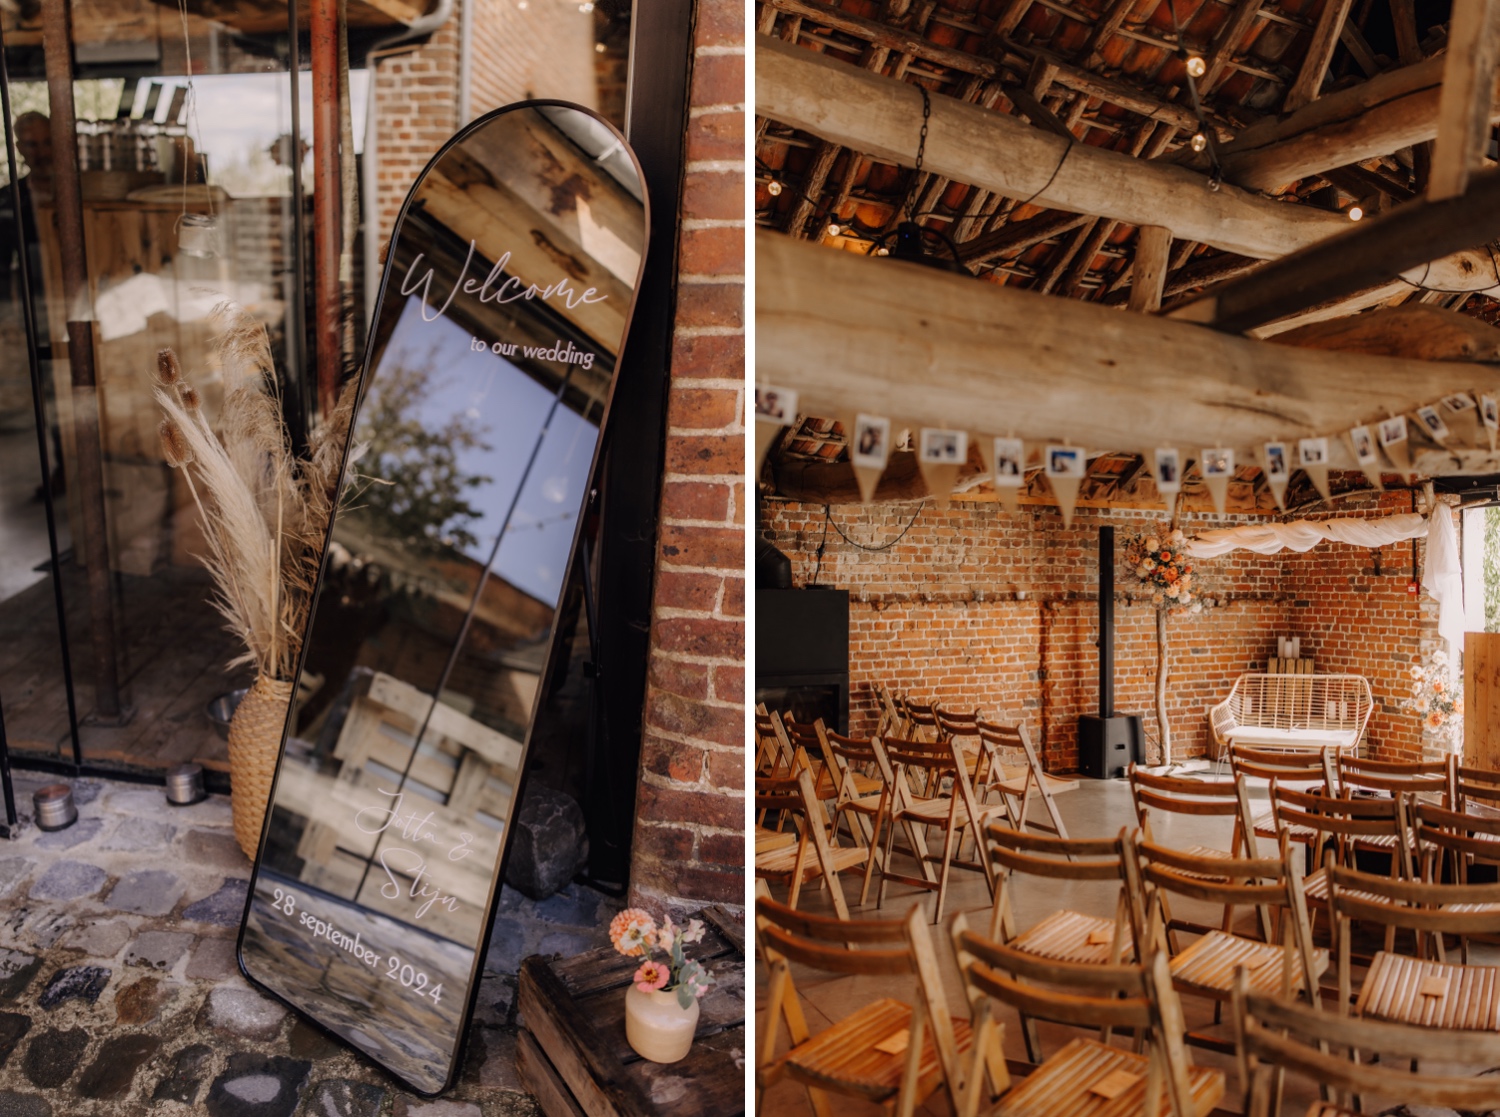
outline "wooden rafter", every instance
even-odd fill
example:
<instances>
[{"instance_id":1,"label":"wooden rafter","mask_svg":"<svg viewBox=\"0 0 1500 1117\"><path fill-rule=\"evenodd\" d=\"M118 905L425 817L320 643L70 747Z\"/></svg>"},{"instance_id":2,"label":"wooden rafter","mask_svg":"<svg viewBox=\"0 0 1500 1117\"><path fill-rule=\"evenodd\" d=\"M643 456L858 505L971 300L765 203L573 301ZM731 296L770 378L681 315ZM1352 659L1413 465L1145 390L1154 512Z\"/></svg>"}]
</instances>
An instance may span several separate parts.
<instances>
[{"instance_id":1,"label":"wooden rafter","mask_svg":"<svg viewBox=\"0 0 1500 1117\"><path fill-rule=\"evenodd\" d=\"M1500 53L1500 0L1465 0L1454 5L1449 45L1445 58L1444 75L1437 119L1438 124L1427 196L1434 201L1460 196L1466 189L1470 175L1485 164L1490 136L1490 118Z\"/></svg>"},{"instance_id":2,"label":"wooden rafter","mask_svg":"<svg viewBox=\"0 0 1500 1117\"><path fill-rule=\"evenodd\" d=\"M1493 368L1469 363L1404 360L1274 346L1155 316L1122 314L1094 304L996 287L926 267L824 250L763 230L757 234L757 375L762 381L797 388L805 413L838 415L859 408L919 425L952 425L1043 442L1067 439L1092 448L1146 455L1161 444L1195 449L1207 443L1235 447L1248 464L1265 441L1332 434L1496 379ZM1500 472L1500 454L1455 443L1442 449L1413 437L1413 467L1428 476ZM1351 450L1333 439L1329 465L1354 469Z\"/></svg>"}]
</instances>

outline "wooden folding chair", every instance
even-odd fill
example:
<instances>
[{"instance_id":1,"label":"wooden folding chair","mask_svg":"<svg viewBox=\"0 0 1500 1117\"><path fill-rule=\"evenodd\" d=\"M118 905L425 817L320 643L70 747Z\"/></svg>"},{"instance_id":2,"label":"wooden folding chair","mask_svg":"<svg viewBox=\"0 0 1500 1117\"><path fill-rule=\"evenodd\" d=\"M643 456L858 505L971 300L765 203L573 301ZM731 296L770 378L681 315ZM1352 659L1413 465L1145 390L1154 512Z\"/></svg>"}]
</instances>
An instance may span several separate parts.
<instances>
[{"instance_id":1,"label":"wooden folding chair","mask_svg":"<svg viewBox=\"0 0 1500 1117\"><path fill-rule=\"evenodd\" d=\"M768 711L763 704L757 706L754 721L757 747L756 774L772 777L786 777L792 775L794 752L779 714Z\"/></svg>"},{"instance_id":2,"label":"wooden folding chair","mask_svg":"<svg viewBox=\"0 0 1500 1117\"><path fill-rule=\"evenodd\" d=\"M1338 784L1329 753L1326 749L1309 750L1305 749L1282 750L1231 744L1229 754L1232 776L1250 779L1261 779L1306 792L1320 791L1330 795L1337 794ZM1253 815L1253 835L1280 842L1280 832L1270 807ZM1312 832L1293 828L1288 834L1289 840L1309 846L1316 838Z\"/></svg>"},{"instance_id":3,"label":"wooden folding chair","mask_svg":"<svg viewBox=\"0 0 1500 1117\"><path fill-rule=\"evenodd\" d=\"M1410 809L1411 821L1422 879L1430 883L1438 883L1444 880L1459 884L1470 884L1469 871L1475 865L1500 866L1500 818L1462 813L1419 802ZM1471 939L1488 943L1500 943L1500 921L1490 933L1460 936L1461 961L1467 965L1469 959L1468 945Z\"/></svg>"},{"instance_id":4,"label":"wooden folding chair","mask_svg":"<svg viewBox=\"0 0 1500 1117\"><path fill-rule=\"evenodd\" d=\"M837 771L839 782L836 796L832 804L832 832L838 836L846 826L853 841L867 850L868 855L859 904L866 902L874 870L884 864L884 853L879 844L878 829L886 815L893 789L880 774L873 777L873 793L866 793L872 779L863 775L862 769L873 768L879 774L887 769L873 739L862 741L825 730L822 735L830 770Z\"/></svg>"},{"instance_id":5,"label":"wooden folding chair","mask_svg":"<svg viewBox=\"0 0 1500 1117\"><path fill-rule=\"evenodd\" d=\"M900 712L898 696L888 685L877 682L872 684L872 689L876 702L878 718L876 736L894 735L900 737L908 736L904 715Z\"/></svg>"},{"instance_id":6,"label":"wooden folding chair","mask_svg":"<svg viewBox=\"0 0 1500 1117\"><path fill-rule=\"evenodd\" d=\"M960 747L953 739L937 742L886 740L880 742L896 788L892 796L876 907L882 906L887 882L893 880L937 892L933 922L941 921L946 901L950 870L955 867L982 872L991 891L993 887L989 864L979 848L979 830L988 818L1005 810L1002 805L983 806L976 800ZM894 872L891 864L897 826L906 829L913 852L921 848L921 830L928 826L943 828L943 853L918 855L939 865L936 880ZM958 857L963 838L969 831L975 835L977 859L972 861ZM948 793L919 797L910 791L916 775L927 790L939 793L948 782Z\"/></svg>"},{"instance_id":7,"label":"wooden folding chair","mask_svg":"<svg viewBox=\"0 0 1500 1117\"><path fill-rule=\"evenodd\" d=\"M1068 838L1068 833L1053 795L1078 789L1078 781L1055 777L1046 773L1024 724L1007 725L980 720L976 724L978 740L984 752L985 772L976 778L976 790L984 798L992 789L999 792L1017 829L1026 829L1028 808L1033 794L1040 796L1050 822L1031 824L1062 838ZM1000 750L1019 750L1024 758L1024 766L1007 766Z\"/></svg>"},{"instance_id":8,"label":"wooden folding chair","mask_svg":"<svg viewBox=\"0 0 1500 1117\"><path fill-rule=\"evenodd\" d=\"M996 884L988 933L989 938L1012 949L1054 961L1087 965L1115 965L1135 957L1142 924L1139 912L1132 901L1141 891L1129 878L1134 862L1125 853L1130 840L1124 831L1115 839L1065 839L1024 833L994 821L985 828L987 850ZM1119 881L1119 888L1114 919L1068 910L1056 910L1023 931L1017 928L1014 898L1017 874L1069 881ZM1034 1023L1022 1015L1023 1037L1030 1060L1039 1062L1040 1050Z\"/></svg>"},{"instance_id":9,"label":"wooden folding chair","mask_svg":"<svg viewBox=\"0 0 1500 1117\"><path fill-rule=\"evenodd\" d=\"M936 703L924 704L916 701L909 696L904 696L902 706L906 725L905 738L929 742L937 742L940 736L936 718Z\"/></svg>"},{"instance_id":10,"label":"wooden folding chair","mask_svg":"<svg viewBox=\"0 0 1500 1117\"><path fill-rule=\"evenodd\" d=\"M963 1092L963 1057L973 1042L968 1020L950 1015L931 938L917 905L903 919L844 921L801 913L769 899L756 902L756 935L769 975L756 1064L757 1114L765 1090L786 1077L804 1084L817 1117L831 1117L830 1092L893 1106L896 1117L908 1117L933 1093L943 1087L956 1110ZM916 1007L886 997L864 1006L815 1035L810 1032L791 974L792 963L839 975L866 975L886 979L915 976L917 989ZM783 1023L791 1046L782 1055L775 1054Z\"/></svg>"},{"instance_id":11,"label":"wooden folding chair","mask_svg":"<svg viewBox=\"0 0 1500 1117\"><path fill-rule=\"evenodd\" d=\"M814 788L812 775L800 753L797 774L792 777L757 777L755 786L756 806L760 812L773 811L799 818L800 839L794 844L757 853L755 860L756 877L783 880L788 883L788 906L795 908L803 885L808 880L821 877L829 889L834 907L841 918L848 918L849 913L839 877L840 872L864 865L870 855L867 849L838 846L829 832L826 815Z\"/></svg>"},{"instance_id":12,"label":"wooden folding chair","mask_svg":"<svg viewBox=\"0 0 1500 1117\"><path fill-rule=\"evenodd\" d=\"M1487 1067L1500 1066L1500 1036L1336 1016L1252 990L1243 970L1237 976L1234 999L1237 1050L1246 1117L1281 1117L1284 1072L1289 1070L1316 1084L1331 1097L1311 1104L1306 1117L1356 1117L1368 1111L1358 1102L1361 1097L1377 1097L1429 1112L1456 1110L1472 1114L1500 1108L1500 1077L1490 1075L1417 1073L1414 1067L1424 1061ZM1378 1062L1360 1062L1329 1050L1330 1045L1380 1057Z\"/></svg>"},{"instance_id":13,"label":"wooden folding chair","mask_svg":"<svg viewBox=\"0 0 1500 1117\"><path fill-rule=\"evenodd\" d=\"M973 1117L981 1108L1000 1117L1205 1117L1225 1094L1224 1072L1192 1064L1182 1040L1185 1026L1164 953L1153 952L1143 965L1092 965L1050 961L972 933L961 914L953 923L954 947L970 1004L974 1041L959 1117ZM1148 1038L1148 1051L1139 1053L1082 1036L1072 1040L1012 1086L1000 1044L1003 1033L995 1009L1008 1004L1027 1018L1038 1018L1089 1029L1129 1030Z\"/></svg>"},{"instance_id":14,"label":"wooden folding chair","mask_svg":"<svg viewBox=\"0 0 1500 1117\"><path fill-rule=\"evenodd\" d=\"M1300 850L1287 844L1280 858L1232 859L1195 856L1147 842L1138 836L1132 852L1140 859L1139 877L1148 891L1139 902L1148 919L1146 950L1157 943L1170 950L1172 976L1178 992L1206 997L1215 1003L1215 1024L1219 1021L1222 1007L1232 996L1234 971L1238 966L1250 970L1253 988L1291 997L1302 993L1316 1003L1320 978L1329 966L1329 951L1314 948L1303 894ZM1179 930L1172 927L1166 894L1221 905L1284 909L1280 924L1282 942L1259 941L1219 929L1209 929L1185 948L1179 949ZM1205 1033L1191 1033L1188 1041L1230 1053L1233 1046ZM1260 918L1265 927L1269 913Z\"/></svg>"},{"instance_id":15,"label":"wooden folding chair","mask_svg":"<svg viewBox=\"0 0 1500 1117\"><path fill-rule=\"evenodd\" d=\"M1151 820L1151 812L1199 817L1221 817L1233 820L1225 849L1194 844L1185 850L1188 854L1215 859L1260 856L1253 837L1253 825L1245 781L1242 776L1226 781L1202 781L1150 774L1132 763L1126 771L1136 816L1146 841L1157 842ZM1202 933L1212 928L1173 917L1168 927ZM1267 909L1261 907L1262 934L1268 941L1272 936ZM1221 930L1232 930L1233 908L1225 908Z\"/></svg>"},{"instance_id":16,"label":"wooden folding chair","mask_svg":"<svg viewBox=\"0 0 1500 1117\"><path fill-rule=\"evenodd\" d=\"M1390 878L1330 865L1329 909L1333 912L1338 954L1339 1012L1348 1013L1352 999L1355 1015L1434 1028L1488 1031L1500 1030L1500 966L1455 964L1445 961L1443 936L1493 933L1500 924L1500 884L1439 884ZM1375 954L1360 986L1357 1000L1353 1000L1352 955L1353 922L1363 920L1415 933L1417 957L1394 954L1389 948ZM1430 940L1435 958L1427 957Z\"/></svg>"},{"instance_id":17,"label":"wooden folding chair","mask_svg":"<svg viewBox=\"0 0 1500 1117\"><path fill-rule=\"evenodd\" d=\"M1409 803L1425 801L1451 809L1456 801L1456 780L1454 759L1450 756L1443 760L1426 762L1381 762L1340 754L1337 765L1340 793L1347 798L1405 796ZM1395 837L1383 835L1377 838L1355 840L1355 850L1390 853L1395 850ZM1403 835L1409 843L1411 836L1408 830Z\"/></svg>"}]
</instances>

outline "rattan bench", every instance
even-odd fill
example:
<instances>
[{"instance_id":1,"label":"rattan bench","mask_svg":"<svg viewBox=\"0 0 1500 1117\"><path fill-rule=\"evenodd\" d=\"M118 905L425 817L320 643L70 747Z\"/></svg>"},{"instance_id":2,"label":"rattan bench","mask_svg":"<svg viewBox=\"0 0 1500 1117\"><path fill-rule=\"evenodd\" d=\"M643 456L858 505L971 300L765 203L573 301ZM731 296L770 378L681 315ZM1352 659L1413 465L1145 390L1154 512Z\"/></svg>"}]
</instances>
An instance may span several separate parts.
<instances>
[{"instance_id":1,"label":"rattan bench","mask_svg":"<svg viewBox=\"0 0 1500 1117\"><path fill-rule=\"evenodd\" d=\"M1217 758L1223 760L1232 744L1293 749L1331 749L1342 751L1356 748L1362 738L1373 707L1372 693L1365 677L1351 674L1286 674L1246 673L1239 676L1229 696L1209 711Z\"/></svg>"}]
</instances>

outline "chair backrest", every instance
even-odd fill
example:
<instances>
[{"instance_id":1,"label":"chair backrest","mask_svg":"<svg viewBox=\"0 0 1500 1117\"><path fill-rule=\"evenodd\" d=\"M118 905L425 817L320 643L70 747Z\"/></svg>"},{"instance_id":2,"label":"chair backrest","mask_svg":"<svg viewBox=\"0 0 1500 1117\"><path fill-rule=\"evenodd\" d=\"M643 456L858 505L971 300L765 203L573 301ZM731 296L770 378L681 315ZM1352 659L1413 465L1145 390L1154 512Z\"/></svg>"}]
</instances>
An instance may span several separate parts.
<instances>
[{"instance_id":1,"label":"chair backrest","mask_svg":"<svg viewBox=\"0 0 1500 1117\"><path fill-rule=\"evenodd\" d=\"M935 703L923 704L908 696L903 699L903 708L908 727L907 737L924 740L937 740L939 733L937 723Z\"/></svg>"},{"instance_id":2,"label":"chair backrest","mask_svg":"<svg viewBox=\"0 0 1500 1117\"><path fill-rule=\"evenodd\" d=\"M1160 1113L1160 1099L1149 1097L1152 1091L1165 1089L1173 1117L1187 1117L1196 1113L1189 1084L1190 1059L1184 1041L1186 1028L1164 951L1153 951L1138 965L1092 965L1053 961L1035 956L971 932L961 914L953 923L954 948L973 1014L986 1011L986 1001L1007 1005L1028 1016L1086 1028L1134 1029L1149 1036L1151 1065L1144 1112Z\"/></svg>"},{"instance_id":3,"label":"chair backrest","mask_svg":"<svg viewBox=\"0 0 1500 1117\"><path fill-rule=\"evenodd\" d=\"M1281 1088L1277 1069L1290 1070L1331 1091L1335 1102L1353 1095L1386 1098L1411 1105L1447 1107L1468 1112L1487 1112L1500 1106L1500 1077L1417 1073L1400 1068L1422 1063L1457 1063L1490 1067L1500 1065L1500 1033L1450 1030L1334 1015L1313 1008L1251 991L1245 971L1236 974L1233 1009L1241 1081L1246 1090L1244 1110L1248 1117L1274 1117L1279 1111ZM1330 1043L1362 1052L1359 1062L1328 1050Z\"/></svg>"},{"instance_id":4,"label":"chair backrest","mask_svg":"<svg viewBox=\"0 0 1500 1117\"><path fill-rule=\"evenodd\" d=\"M1130 854L1139 859L1139 878L1147 891L1140 904L1148 919L1146 949L1159 942L1165 945L1168 922L1163 892L1226 907L1247 906L1258 908L1262 930L1273 925L1269 917L1272 907L1283 907L1287 915L1281 920L1286 957L1284 968L1288 994L1295 992L1294 980L1311 996L1316 996L1318 974L1314 964L1314 950L1304 891L1301 848L1283 841L1279 858L1228 858L1195 855L1148 842L1138 831Z\"/></svg>"},{"instance_id":5,"label":"chair backrest","mask_svg":"<svg viewBox=\"0 0 1500 1117\"><path fill-rule=\"evenodd\" d=\"M1302 827L1315 831L1322 837L1312 845L1314 850L1322 850L1327 840L1332 841L1334 858L1339 864L1353 864L1351 846L1361 839L1396 838L1392 851L1397 856L1400 875L1410 878L1415 875L1411 857L1406 795L1399 793L1390 798L1349 798L1294 790L1273 781L1270 791L1273 813L1278 829L1283 832L1291 828Z\"/></svg>"},{"instance_id":6,"label":"chair backrest","mask_svg":"<svg viewBox=\"0 0 1500 1117\"><path fill-rule=\"evenodd\" d=\"M1456 792L1455 764L1451 756L1439 761L1405 762L1374 761L1341 752L1336 763L1340 790L1344 794L1360 791L1403 793L1412 796L1423 793L1441 795L1444 807L1453 805Z\"/></svg>"},{"instance_id":7,"label":"chair backrest","mask_svg":"<svg viewBox=\"0 0 1500 1117\"><path fill-rule=\"evenodd\" d=\"M758 773L769 776L785 776L791 773L794 750L779 714L773 711L764 712L764 706L759 706L755 715L754 726L757 739L757 754L756 769Z\"/></svg>"},{"instance_id":8,"label":"chair backrest","mask_svg":"<svg viewBox=\"0 0 1500 1117\"><path fill-rule=\"evenodd\" d=\"M981 719L981 711L977 709L963 712L937 702L934 707L934 715L938 730L945 737L955 737L966 738L978 736L977 724Z\"/></svg>"},{"instance_id":9,"label":"chair backrest","mask_svg":"<svg viewBox=\"0 0 1500 1117\"><path fill-rule=\"evenodd\" d=\"M1350 921L1366 920L1387 926L1412 930L1424 935L1474 935L1494 932L1498 910L1490 905L1500 906L1500 883L1467 884L1398 880L1332 864L1329 871L1329 902L1336 923L1345 930Z\"/></svg>"},{"instance_id":10,"label":"chair backrest","mask_svg":"<svg viewBox=\"0 0 1500 1117\"><path fill-rule=\"evenodd\" d=\"M1136 817L1148 840L1154 840L1150 822L1150 811L1206 817L1229 817L1235 821L1229 851L1232 855L1256 855L1253 833L1253 823L1245 781L1241 775L1227 781L1204 781L1150 774L1132 762L1127 771Z\"/></svg>"},{"instance_id":11,"label":"chair backrest","mask_svg":"<svg viewBox=\"0 0 1500 1117\"><path fill-rule=\"evenodd\" d=\"M1466 884L1468 866L1475 861L1500 865L1500 817L1463 813L1424 803L1417 803L1410 808L1410 819L1418 850L1430 854L1447 854L1453 870L1453 881ZM1431 881L1440 880L1439 856L1425 859L1423 878Z\"/></svg>"},{"instance_id":12,"label":"chair backrest","mask_svg":"<svg viewBox=\"0 0 1500 1117\"><path fill-rule=\"evenodd\" d=\"M1500 817L1500 772L1468 766L1456 765L1455 770L1456 810L1466 810L1471 802L1480 808L1480 812L1492 812Z\"/></svg>"},{"instance_id":13,"label":"chair backrest","mask_svg":"<svg viewBox=\"0 0 1500 1117\"><path fill-rule=\"evenodd\" d=\"M879 742L891 775L893 787L897 789L897 805L905 805L912 796L935 797L941 794L941 783L944 778L952 775L955 769L954 752L949 742L885 737Z\"/></svg>"},{"instance_id":14,"label":"chair backrest","mask_svg":"<svg viewBox=\"0 0 1500 1117\"><path fill-rule=\"evenodd\" d=\"M1338 786L1334 768L1327 749L1276 749L1235 744L1230 747L1231 771L1237 776L1279 781L1283 783L1324 784L1332 793Z\"/></svg>"},{"instance_id":15,"label":"chair backrest","mask_svg":"<svg viewBox=\"0 0 1500 1117\"><path fill-rule=\"evenodd\" d=\"M942 978L925 917L917 904L900 920L845 920L803 913L770 899L758 898L755 907L756 934L762 956L770 970L758 1068L774 1061L780 1021L786 1021L793 1045L809 1038L792 981L791 963L830 973L884 977L915 975L919 1004L913 1008L908 1040L909 1048L920 1051L929 1034L956 1110L963 1083L955 1032L943 989ZM906 1077L914 1079L921 1069L916 1058L907 1059ZM916 1087L915 1081L903 1082L903 1093Z\"/></svg>"},{"instance_id":16,"label":"chair backrest","mask_svg":"<svg viewBox=\"0 0 1500 1117\"><path fill-rule=\"evenodd\" d=\"M1130 839L1125 829L1114 839L1062 838L1022 831L994 821L985 828L986 856L994 870L997 886L988 933L990 938L1004 944L1016 936L1012 894L1014 874L1020 874L1058 880L1093 881L1119 881L1122 893L1116 915L1117 933L1122 931L1133 945L1143 935L1142 913L1133 902L1141 889L1130 877L1136 863L1126 856Z\"/></svg>"}]
</instances>

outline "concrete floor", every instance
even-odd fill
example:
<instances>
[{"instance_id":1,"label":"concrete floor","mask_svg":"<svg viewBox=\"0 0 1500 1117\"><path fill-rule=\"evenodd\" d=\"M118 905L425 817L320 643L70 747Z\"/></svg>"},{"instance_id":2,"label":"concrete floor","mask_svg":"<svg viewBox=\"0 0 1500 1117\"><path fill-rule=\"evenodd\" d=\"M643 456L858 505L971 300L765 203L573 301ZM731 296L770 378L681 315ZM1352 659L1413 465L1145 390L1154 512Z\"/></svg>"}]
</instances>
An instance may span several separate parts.
<instances>
[{"instance_id":1,"label":"concrete floor","mask_svg":"<svg viewBox=\"0 0 1500 1117\"><path fill-rule=\"evenodd\" d=\"M913 981L897 984L884 978L831 976L794 966L793 973L813 1034L881 996L911 1002L916 992ZM1129 792L1124 780L1100 781L1084 778L1077 789L1056 798L1071 837L1106 837L1134 824ZM1113 917L1118 889L1109 883L1056 881L1022 877L1018 882L1015 908L1018 927L1028 927L1054 911L1066 909ZM948 925L955 913L970 913L970 923L984 929L992 902L983 876L975 872L954 871L942 925L931 928L944 973L945 995L954 1014L966 1015L962 984L948 937ZM1232 820L1178 815L1153 818L1153 835L1164 845L1183 849L1198 844L1228 850ZM894 883L887 888L884 908L877 910L873 885L868 905L859 908L859 874L844 873L844 891L854 918L899 918L916 903L931 920L936 894ZM779 1117L799 1117L812 1111L803 1087L785 1081L766 1093L761 1112ZM1226 1073L1226 1095L1219 1108L1233 1114L1243 1110L1234 1058L1196 1047L1189 1050L1195 1065L1218 1067ZM1233 1039L1229 1023L1214 1027L1212 1003L1192 996L1182 1002L1189 1029ZM1288 1078L1283 1113L1299 1117L1317 1096L1315 1084ZM1217 924L1223 909L1173 900L1173 914ZM1074 1029L1042 1024L1041 1037L1045 1056L1081 1033ZM798 908L821 914L834 914L828 893L813 887L804 890ZM1017 1018L1010 1012L1005 1037L1006 1055L1013 1059L1026 1059ZM837 1112L851 1115L880 1112L877 1107L851 1099L836 1098ZM937 1115L951 1112L944 1095L939 1091L920 1112ZM1264 783L1251 787L1252 811L1258 815L1268 801ZM1477 947L1471 961L1500 963L1500 951ZM764 1012L765 967L757 967L757 1012ZM1450 1110L1425 1109L1421 1117L1449 1117ZM1252 915L1246 912L1243 920L1245 933L1252 933ZM1319 943L1326 946L1326 927L1320 929ZM785 899L785 891L773 886L773 895ZM1386 1106L1375 1105L1369 1113L1386 1112ZM783 1028L777 1050L786 1047ZM765 1027L764 1015L757 1016L757 1027ZM1263 843L1263 854L1271 854L1269 841Z\"/></svg>"}]
</instances>

